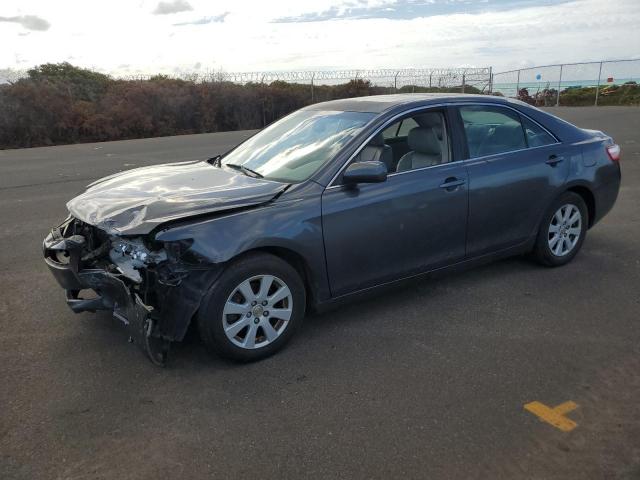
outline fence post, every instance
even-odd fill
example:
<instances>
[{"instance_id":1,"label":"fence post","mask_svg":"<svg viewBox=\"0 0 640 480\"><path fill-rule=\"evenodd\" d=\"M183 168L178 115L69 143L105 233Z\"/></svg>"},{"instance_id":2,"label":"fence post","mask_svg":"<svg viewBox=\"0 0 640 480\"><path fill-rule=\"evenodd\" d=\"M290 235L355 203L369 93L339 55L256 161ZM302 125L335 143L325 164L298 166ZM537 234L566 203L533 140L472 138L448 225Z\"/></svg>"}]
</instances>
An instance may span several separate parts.
<instances>
[{"instance_id":1,"label":"fence post","mask_svg":"<svg viewBox=\"0 0 640 480\"><path fill-rule=\"evenodd\" d=\"M264 81L265 75L262 75L261 81L260 81L262 93L262 122L262 126L264 127L266 126L266 122L265 97L265 88Z\"/></svg>"},{"instance_id":2,"label":"fence post","mask_svg":"<svg viewBox=\"0 0 640 480\"><path fill-rule=\"evenodd\" d=\"M400 72L399 71L397 72L396 73L394 77L394 89L396 93L397 91L397 78Z\"/></svg>"},{"instance_id":3,"label":"fence post","mask_svg":"<svg viewBox=\"0 0 640 480\"><path fill-rule=\"evenodd\" d=\"M556 107L558 107L560 104L560 93L562 78L563 65L561 63L560 68L559 76L558 87L556 103Z\"/></svg>"},{"instance_id":4,"label":"fence post","mask_svg":"<svg viewBox=\"0 0 640 480\"><path fill-rule=\"evenodd\" d=\"M463 74L462 79L462 93L465 93L465 88L466 76L467 75Z\"/></svg>"},{"instance_id":5,"label":"fence post","mask_svg":"<svg viewBox=\"0 0 640 480\"><path fill-rule=\"evenodd\" d=\"M433 87L432 86L432 74L430 71L429 80L429 88Z\"/></svg>"},{"instance_id":6,"label":"fence post","mask_svg":"<svg viewBox=\"0 0 640 480\"><path fill-rule=\"evenodd\" d=\"M517 74L516 93L515 98L519 98L519 94L520 76L520 70L518 70L517 73Z\"/></svg>"},{"instance_id":7,"label":"fence post","mask_svg":"<svg viewBox=\"0 0 640 480\"><path fill-rule=\"evenodd\" d=\"M603 63L603 61L601 61L599 67L599 71L597 84L596 89L595 101L594 105L597 106L598 104L599 90L601 79L601 75Z\"/></svg>"},{"instance_id":8,"label":"fence post","mask_svg":"<svg viewBox=\"0 0 640 480\"><path fill-rule=\"evenodd\" d=\"M493 79L492 66L490 66L489 69L489 83L488 90L489 94L492 94L493 83Z\"/></svg>"},{"instance_id":9,"label":"fence post","mask_svg":"<svg viewBox=\"0 0 640 480\"><path fill-rule=\"evenodd\" d=\"M311 102L314 103L314 82L315 72L314 72L311 77Z\"/></svg>"}]
</instances>

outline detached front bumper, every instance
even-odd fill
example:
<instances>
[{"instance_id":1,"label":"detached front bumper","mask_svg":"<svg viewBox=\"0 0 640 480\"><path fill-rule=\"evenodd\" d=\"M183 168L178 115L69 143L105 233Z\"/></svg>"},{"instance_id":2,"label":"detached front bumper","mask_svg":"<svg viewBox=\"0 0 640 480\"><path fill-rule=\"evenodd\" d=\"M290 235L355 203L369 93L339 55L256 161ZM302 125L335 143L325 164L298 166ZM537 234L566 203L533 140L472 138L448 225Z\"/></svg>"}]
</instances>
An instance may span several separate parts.
<instances>
[{"instance_id":1,"label":"detached front bumper","mask_svg":"<svg viewBox=\"0 0 640 480\"><path fill-rule=\"evenodd\" d=\"M158 336L154 327L155 321L152 316L153 307L145 305L137 293L127 284L127 280L121 274L109 272L103 269L81 268L81 256L86 241L82 234L64 238L58 229L53 229L42 243L45 262L55 279L66 292L66 301L72 311L78 313L86 311L93 312L100 310L110 311L128 327L131 340L142 348L153 362L161 365L165 363L168 351L169 341ZM93 290L97 295L92 298L80 298L80 292L87 289Z\"/></svg>"}]
</instances>

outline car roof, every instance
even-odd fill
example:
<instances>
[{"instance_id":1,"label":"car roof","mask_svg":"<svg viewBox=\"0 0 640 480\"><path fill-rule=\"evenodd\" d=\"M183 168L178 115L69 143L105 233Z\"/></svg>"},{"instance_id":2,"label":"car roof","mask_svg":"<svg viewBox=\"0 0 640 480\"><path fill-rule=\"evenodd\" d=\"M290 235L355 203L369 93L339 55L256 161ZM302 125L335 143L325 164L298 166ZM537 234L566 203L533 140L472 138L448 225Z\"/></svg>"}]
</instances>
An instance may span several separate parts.
<instances>
[{"instance_id":1,"label":"car roof","mask_svg":"<svg viewBox=\"0 0 640 480\"><path fill-rule=\"evenodd\" d=\"M380 113L398 106L417 106L441 103L443 102L452 103L473 101L486 103L507 104L515 104L522 105L523 102L502 97L487 95L446 93L404 93L398 94L375 95L334 100L314 104L304 108L311 110L342 111L350 111L376 113Z\"/></svg>"}]
</instances>

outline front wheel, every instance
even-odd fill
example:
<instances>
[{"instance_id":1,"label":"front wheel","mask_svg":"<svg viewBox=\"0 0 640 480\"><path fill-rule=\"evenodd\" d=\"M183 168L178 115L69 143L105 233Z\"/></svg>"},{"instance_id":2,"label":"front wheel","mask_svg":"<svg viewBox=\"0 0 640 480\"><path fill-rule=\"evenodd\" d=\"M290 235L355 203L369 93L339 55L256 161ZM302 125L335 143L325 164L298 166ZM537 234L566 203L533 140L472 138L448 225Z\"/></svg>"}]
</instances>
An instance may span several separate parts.
<instances>
[{"instance_id":1,"label":"front wheel","mask_svg":"<svg viewBox=\"0 0 640 480\"><path fill-rule=\"evenodd\" d=\"M585 203L581 196L572 192L565 192L551 205L542 222L540 227L533 253L536 260L540 263L547 266L558 266L565 265L573 259L580 249L585 238L588 226L588 211Z\"/></svg>"},{"instance_id":2,"label":"front wheel","mask_svg":"<svg viewBox=\"0 0 640 480\"><path fill-rule=\"evenodd\" d=\"M252 361L261 359L273 354L286 344L302 321L305 310L305 293L304 286L299 274L291 265L277 257L266 253L255 253L239 259L229 265L212 287L198 312L197 321L201 336L207 347L224 357L239 361Z\"/></svg>"}]
</instances>

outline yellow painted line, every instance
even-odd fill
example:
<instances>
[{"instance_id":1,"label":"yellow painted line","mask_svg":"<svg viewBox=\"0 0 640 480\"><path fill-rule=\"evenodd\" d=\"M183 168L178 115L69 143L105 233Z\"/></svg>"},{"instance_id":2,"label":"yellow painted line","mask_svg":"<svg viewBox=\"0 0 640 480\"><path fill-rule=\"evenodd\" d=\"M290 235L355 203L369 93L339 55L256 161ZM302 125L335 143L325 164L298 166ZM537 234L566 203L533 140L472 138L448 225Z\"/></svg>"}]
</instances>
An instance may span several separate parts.
<instances>
[{"instance_id":1,"label":"yellow painted line","mask_svg":"<svg viewBox=\"0 0 640 480\"><path fill-rule=\"evenodd\" d=\"M577 427L577 423L566 417L564 415L576 409L578 405L572 401L565 402L553 408L546 406L540 402L534 401L524 405L525 410L529 411L538 417L543 421L567 433Z\"/></svg>"}]
</instances>

